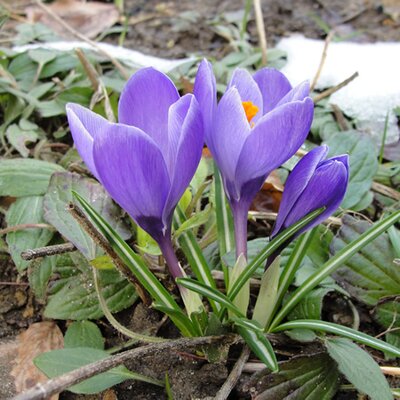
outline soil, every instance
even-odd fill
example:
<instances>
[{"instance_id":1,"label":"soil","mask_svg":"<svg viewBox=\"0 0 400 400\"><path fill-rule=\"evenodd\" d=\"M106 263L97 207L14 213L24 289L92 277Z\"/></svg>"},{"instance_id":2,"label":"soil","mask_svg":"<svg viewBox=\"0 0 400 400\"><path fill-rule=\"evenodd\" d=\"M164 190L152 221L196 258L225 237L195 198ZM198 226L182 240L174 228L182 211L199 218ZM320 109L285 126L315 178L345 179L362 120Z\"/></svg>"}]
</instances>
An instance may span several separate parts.
<instances>
[{"instance_id":1,"label":"soil","mask_svg":"<svg viewBox=\"0 0 400 400\"><path fill-rule=\"evenodd\" d=\"M123 46L149 54L169 58L179 58L194 53L220 58L231 51L228 41L217 32L212 21L223 21L235 16L235 12L244 9L245 0L191 0L169 1L145 0L124 0L125 11L133 23L128 28ZM297 33L313 38L325 38L326 32L321 26L335 27L338 35L352 37L348 40L369 42L400 40L399 21L392 17L379 1L358 0L354 1L336 0L263 0L262 5L268 42L271 47L282 37ZM234 348L229 362L225 364L210 364L197 355L173 352L156 357L138 360L127 366L133 370L160 379L164 378L166 371L176 400L212 398L224 382L239 350ZM0 337L14 336L34 322L41 319L40 306L35 303L23 278L18 278L16 272L7 255L1 253L0 259ZM130 381L120 385L104 394L80 397L67 392L61 395L61 399L91 398L96 399L166 399L165 391L154 386ZM178 333L169 323L160 326L160 315L139 305L121 313L118 317L135 331L157 331L165 337L174 337ZM123 342L105 322L100 325L106 337L108 346L113 346ZM249 41L257 46L257 32L252 15L248 24ZM251 398L243 391L233 393L231 398ZM341 307L336 304L327 308L331 317ZM120 35L108 36L106 40L117 44ZM21 280L21 285L8 285L3 282L17 282ZM253 232L266 229L258 225Z\"/></svg>"}]
</instances>

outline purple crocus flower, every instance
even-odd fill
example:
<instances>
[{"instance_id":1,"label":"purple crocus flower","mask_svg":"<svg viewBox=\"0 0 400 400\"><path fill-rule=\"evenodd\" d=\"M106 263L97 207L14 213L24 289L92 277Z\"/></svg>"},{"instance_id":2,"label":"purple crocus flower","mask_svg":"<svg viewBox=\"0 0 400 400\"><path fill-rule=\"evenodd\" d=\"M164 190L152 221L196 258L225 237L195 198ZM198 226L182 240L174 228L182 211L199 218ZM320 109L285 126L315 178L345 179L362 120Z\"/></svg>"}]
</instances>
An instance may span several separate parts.
<instances>
[{"instance_id":1,"label":"purple crocus flower","mask_svg":"<svg viewBox=\"0 0 400 400\"><path fill-rule=\"evenodd\" d=\"M235 70L225 93L217 105L216 83L211 64L205 60L200 65L195 81L194 92L202 110L205 130L205 140L221 173L225 191L233 213L235 227L236 255L247 254L247 217L249 206L268 175L293 155L303 143L309 131L313 117L313 102L309 95L309 85L307 81L294 88L282 73L272 68L264 68L252 76L246 70L240 69Z\"/></svg>"},{"instance_id":2,"label":"purple crocus flower","mask_svg":"<svg viewBox=\"0 0 400 400\"><path fill-rule=\"evenodd\" d=\"M315 226L326 219L336 211L344 198L347 187L349 176L349 166L348 155L342 155L327 159L325 158L329 150L328 146L324 145L315 148L305 155L297 164L287 179L283 193L281 202L276 222L272 234L272 238L286 228L292 225L311 212L322 207L327 207L323 212L309 224L297 233L297 236Z\"/></svg>"},{"instance_id":3,"label":"purple crocus flower","mask_svg":"<svg viewBox=\"0 0 400 400\"><path fill-rule=\"evenodd\" d=\"M173 277L182 276L182 272L172 248L171 237L171 224L174 210L195 172L201 157L204 138L202 117L198 103L195 97L189 94L181 97L173 83L166 75L152 68L146 68L135 73L126 84L120 98L118 110L120 123L111 123L100 116L81 106L74 104L67 104L67 115L74 142L82 158L95 177L100 181L114 200L146 231L157 241L166 259Z\"/></svg>"}]
</instances>

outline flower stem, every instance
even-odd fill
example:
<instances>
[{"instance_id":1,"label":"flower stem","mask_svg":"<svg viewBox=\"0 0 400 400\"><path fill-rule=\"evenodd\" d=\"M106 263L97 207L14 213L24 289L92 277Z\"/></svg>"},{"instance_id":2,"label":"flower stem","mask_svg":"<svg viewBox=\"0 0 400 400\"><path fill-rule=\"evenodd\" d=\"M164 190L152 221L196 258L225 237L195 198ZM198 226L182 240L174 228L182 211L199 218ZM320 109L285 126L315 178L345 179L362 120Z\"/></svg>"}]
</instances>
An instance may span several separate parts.
<instances>
[{"instance_id":1,"label":"flower stem","mask_svg":"<svg viewBox=\"0 0 400 400\"><path fill-rule=\"evenodd\" d=\"M235 203L231 202L231 208L233 213L234 227L235 238L236 252L236 260L242 253L247 260L247 227L248 209L239 203Z\"/></svg>"}]
</instances>

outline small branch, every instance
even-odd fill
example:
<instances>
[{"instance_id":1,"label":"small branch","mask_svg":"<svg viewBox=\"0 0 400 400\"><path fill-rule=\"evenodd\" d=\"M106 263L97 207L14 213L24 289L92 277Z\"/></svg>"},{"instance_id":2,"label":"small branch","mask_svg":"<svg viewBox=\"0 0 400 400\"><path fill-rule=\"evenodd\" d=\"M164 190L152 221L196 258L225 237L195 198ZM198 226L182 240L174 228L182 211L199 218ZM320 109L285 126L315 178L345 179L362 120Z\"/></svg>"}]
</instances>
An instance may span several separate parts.
<instances>
[{"instance_id":1,"label":"small branch","mask_svg":"<svg viewBox=\"0 0 400 400\"><path fill-rule=\"evenodd\" d=\"M49 398L52 395L61 392L67 388L93 376L122 364L128 360L137 359L156 354L162 354L169 350L195 349L207 345L211 345L219 343L233 344L239 340L238 335L227 335L225 336L218 336L190 338L184 338L161 343L148 345L123 352L95 362L48 381L42 384L38 383L32 388L14 397L12 400L40 400Z\"/></svg>"},{"instance_id":2,"label":"small branch","mask_svg":"<svg viewBox=\"0 0 400 400\"><path fill-rule=\"evenodd\" d=\"M24 224L21 224L5 228L0 230L0 235L3 235L12 232L14 232L27 229L43 229L54 230L54 227L48 224L42 223L28 223Z\"/></svg>"},{"instance_id":3,"label":"small branch","mask_svg":"<svg viewBox=\"0 0 400 400\"><path fill-rule=\"evenodd\" d=\"M325 42L319 66L316 73L310 86L310 92L314 90L315 87L321 74L327 55L327 50L329 45L331 41L334 36L335 31L332 29L327 36L325 40Z\"/></svg>"},{"instance_id":4,"label":"small branch","mask_svg":"<svg viewBox=\"0 0 400 400\"><path fill-rule=\"evenodd\" d=\"M8 286L29 286L29 283L23 282L8 282L0 281L0 287L1 285Z\"/></svg>"},{"instance_id":5,"label":"small branch","mask_svg":"<svg viewBox=\"0 0 400 400\"><path fill-rule=\"evenodd\" d=\"M235 364L227 379L221 388L216 395L214 399L217 400L226 400L233 389L236 385L241 375L244 366L249 357L250 353L249 348L245 345L239 358Z\"/></svg>"},{"instance_id":6,"label":"small branch","mask_svg":"<svg viewBox=\"0 0 400 400\"><path fill-rule=\"evenodd\" d=\"M130 270L125 265L118 256L101 234L97 230L89 220L80 208L72 203L69 203L68 210L73 217L87 233L93 240L96 244L100 246L111 259L117 269L134 285L137 292L145 305L150 305L152 302L148 294L145 290L137 280Z\"/></svg>"},{"instance_id":7,"label":"small branch","mask_svg":"<svg viewBox=\"0 0 400 400\"><path fill-rule=\"evenodd\" d=\"M66 243L38 248L33 249L29 249L21 253L21 258L27 261L42 257L49 256L71 252L75 251L76 249L75 245L69 242Z\"/></svg>"},{"instance_id":8,"label":"small branch","mask_svg":"<svg viewBox=\"0 0 400 400\"><path fill-rule=\"evenodd\" d=\"M349 128L348 124L345 118L341 109L335 104L331 104L331 107L334 114L336 120L341 130L344 131L348 130Z\"/></svg>"},{"instance_id":9,"label":"small branch","mask_svg":"<svg viewBox=\"0 0 400 400\"><path fill-rule=\"evenodd\" d=\"M93 91L95 92L97 91L100 84L99 78L97 73L93 66L87 58L81 48L77 48L76 47L75 52L89 79L91 83Z\"/></svg>"},{"instance_id":10,"label":"small branch","mask_svg":"<svg viewBox=\"0 0 400 400\"><path fill-rule=\"evenodd\" d=\"M377 182L373 182L371 188L373 191L379 193L392 199L398 201L400 201L400 192L394 189L382 184Z\"/></svg>"},{"instance_id":11,"label":"small branch","mask_svg":"<svg viewBox=\"0 0 400 400\"><path fill-rule=\"evenodd\" d=\"M98 43L91 40L84 35L74 29L40 0L36 0L37 5L49 15L54 19L69 32L81 40L89 44L100 53L107 57L118 70L124 79L129 79L129 74L119 61L106 51L96 44Z\"/></svg>"},{"instance_id":12,"label":"small branch","mask_svg":"<svg viewBox=\"0 0 400 400\"><path fill-rule=\"evenodd\" d=\"M267 65L267 42L265 29L262 10L261 5L261 1L259 0L253 0L257 30L259 38L259 42L261 50L262 56L262 65Z\"/></svg>"},{"instance_id":13,"label":"small branch","mask_svg":"<svg viewBox=\"0 0 400 400\"><path fill-rule=\"evenodd\" d=\"M347 85L352 81L359 76L359 72L356 72L348 78L344 80L344 81L333 87L328 89L317 95L313 98L314 102L315 103L319 103L318 102L336 92Z\"/></svg>"}]
</instances>

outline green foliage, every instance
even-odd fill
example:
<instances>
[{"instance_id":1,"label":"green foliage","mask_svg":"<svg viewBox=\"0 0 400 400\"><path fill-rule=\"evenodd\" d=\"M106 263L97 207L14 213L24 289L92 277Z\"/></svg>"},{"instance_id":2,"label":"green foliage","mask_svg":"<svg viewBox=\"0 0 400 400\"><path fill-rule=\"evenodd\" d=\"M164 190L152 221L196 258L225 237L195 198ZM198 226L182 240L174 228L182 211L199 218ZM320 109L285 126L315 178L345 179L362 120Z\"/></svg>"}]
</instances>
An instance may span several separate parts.
<instances>
[{"instance_id":1,"label":"green foliage","mask_svg":"<svg viewBox=\"0 0 400 400\"><path fill-rule=\"evenodd\" d=\"M33 229L25 228L17 231L8 233L6 239L11 256L19 272L21 272L28 267L29 263L21 258L21 253L28 248L42 247L49 243L53 235L53 231L48 229L38 228ZM43 214L43 196L30 196L17 199L9 208L6 215L6 223L10 227L22 224L33 224L44 223Z\"/></svg>"},{"instance_id":2,"label":"green foliage","mask_svg":"<svg viewBox=\"0 0 400 400\"><path fill-rule=\"evenodd\" d=\"M375 146L371 138L356 131L348 131L344 132L339 132L329 137L325 142L330 148L329 157L333 156L348 153L350 157L350 177L346 195L341 205L342 208L350 208L356 210L361 210L366 208L372 201L372 197L369 193L373 178L378 170L378 164Z\"/></svg>"},{"instance_id":3,"label":"green foliage","mask_svg":"<svg viewBox=\"0 0 400 400\"><path fill-rule=\"evenodd\" d=\"M64 339L64 348L85 347L98 349L103 350L104 348L104 339L99 328L92 322L86 320L74 322L69 326L65 334Z\"/></svg>"},{"instance_id":4,"label":"green foliage","mask_svg":"<svg viewBox=\"0 0 400 400\"><path fill-rule=\"evenodd\" d=\"M57 261L52 273L59 277L48 290L48 301L44 313L47 318L81 320L102 318L103 313L99 304L91 269L86 260L82 256L72 255L57 256ZM133 304L137 297L133 287L118 271L112 270L99 271L99 277L102 294L111 312L118 312Z\"/></svg>"},{"instance_id":5,"label":"green foliage","mask_svg":"<svg viewBox=\"0 0 400 400\"><path fill-rule=\"evenodd\" d=\"M102 250L98 248L94 242L72 216L68 211L67 206L73 199L72 191L77 191L87 198L93 206L118 232L124 239L128 238L130 234L126 226L121 219L121 211L115 205L102 186L93 180L85 178L77 174L66 172L53 174L47 192L44 199L45 219L51 224L66 238L75 245L86 258L91 260L102 254Z\"/></svg>"},{"instance_id":6,"label":"green foliage","mask_svg":"<svg viewBox=\"0 0 400 400\"><path fill-rule=\"evenodd\" d=\"M394 267L393 261L396 257L394 249L387 233L383 233L375 240L370 242L357 253L345 262L335 273L336 278L346 289L353 296L364 303L373 306L377 304L382 297L397 295L400 293L400 272L398 268ZM338 235L332 241L332 250L335 255L344 248L356 240L370 228L371 224L366 221L361 221L346 215L343 219L343 225L340 230Z\"/></svg>"},{"instance_id":7,"label":"green foliage","mask_svg":"<svg viewBox=\"0 0 400 400\"><path fill-rule=\"evenodd\" d=\"M295 357L290 360L279 363L279 372L271 373L267 370L262 371L254 376L250 383L254 385L257 397L265 399L284 400L290 398L298 400L329 400L333 398L339 386L339 373L334 361L324 352L315 354Z\"/></svg>"},{"instance_id":8,"label":"green foliage","mask_svg":"<svg viewBox=\"0 0 400 400\"><path fill-rule=\"evenodd\" d=\"M355 344L350 340L343 338L330 338L325 341L325 345L329 354L337 363L339 371L361 392L368 395L373 400L392 400L393 398L389 385L378 365L370 355Z\"/></svg>"},{"instance_id":9,"label":"green foliage","mask_svg":"<svg viewBox=\"0 0 400 400\"><path fill-rule=\"evenodd\" d=\"M76 347L72 348L67 348L44 353L35 358L34 362L36 366L50 378L53 378L74 370L85 365L107 358L109 354L102 350L89 347ZM86 394L92 394L97 393L124 381L129 379L133 379L142 381L160 386L164 386L160 382L142 375L129 371L125 366L119 366L106 372L97 375L67 389L73 393Z\"/></svg>"}]
</instances>

